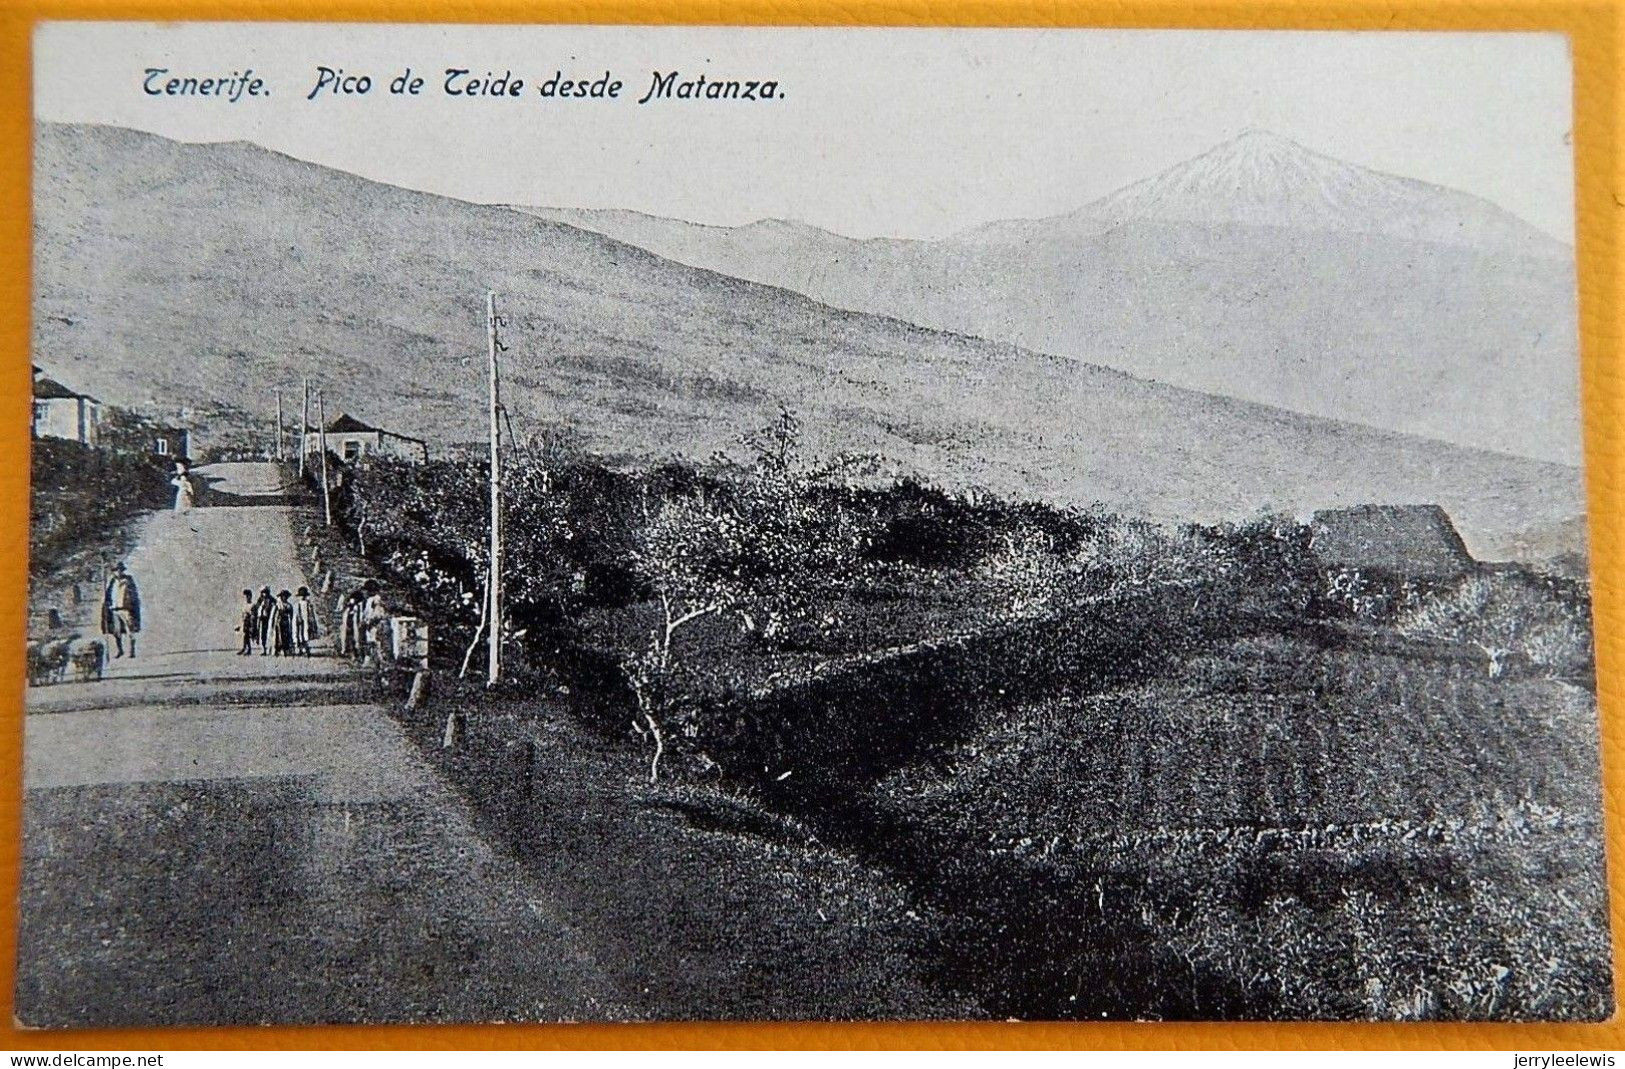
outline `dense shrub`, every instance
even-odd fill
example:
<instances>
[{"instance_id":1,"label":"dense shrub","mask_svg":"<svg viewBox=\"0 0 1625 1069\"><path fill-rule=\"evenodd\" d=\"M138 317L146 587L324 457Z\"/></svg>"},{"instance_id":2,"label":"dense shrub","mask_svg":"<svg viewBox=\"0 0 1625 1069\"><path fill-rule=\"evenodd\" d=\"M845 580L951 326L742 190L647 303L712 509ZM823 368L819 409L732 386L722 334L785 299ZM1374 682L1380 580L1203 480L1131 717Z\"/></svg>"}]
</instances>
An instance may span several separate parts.
<instances>
[{"instance_id":1,"label":"dense shrub","mask_svg":"<svg viewBox=\"0 0 1625 1069\"><path fill-rule=\"evenodd\" d=\"M32 442L32 485L30 539L30 568L32 575L45 575L62 565L72 554L103 539L138 512L170 505L174 492L169 482L170 469L157 457L94 448L72 441L45 437Z\"/></svg>"},{"instance_id":2,"label":"dense shrub","mask_svg":"<svg viewBox=\"0 0 1625 1069\"><path fill-rule=\"evenodd\" d=\"M588 607L628 604L634 597L628 562L631 519L642 497L638 481L587 460L550 458L527 453L514 457L504 468L507 640L555 650L566 625ZM412 593L414 602L452 637L468 638L482 623L485 575L489 554L489 467L476 460L437 460L419 464L383 457L347 466L330 456L330 478L337 484L334 506L361 551Z\"/></svg>"},{"instance_id":3,"label":"dense shrub","mask_svg":"<svg viewBox=\"0 0 1625 1069\"><path fill-rule=\"evenodd\" d=\"M1538 574L1522 567L1478 570L1422 598L1398 614L1397 630L1407 636L1468 646L1482 652L1488 675L1498 677L1510 668L1527 668L1557 677L1588 681L1593 673L1589 598L1582 584L1572 580Z\"/></svg>"},{"instance_id":4,"label":"dense shrub","mask_svg":"<svg viewBox=\"0 0 1625 1069\"><path fill-rule=\"evenodd\" d=\"M1204 630L1252 619L1304 615L1319 583L1304 527L1275 519L1213 527L1167 527L1108 513L948 492L911 478L881 481L862 456L824 462L803 456L796 416L784 410L772 424L742 439L744 460L671 461L637 472L621 472L572 450L541 445L515 452L505 463L508 640L522 644L550 681L602 687L604 655L617 662L638 723L660 753L674 734L681 749L715 763L748 736L794 747L786 725L769 718L754 732L720 726L767 714L729 706L763 686L795 686L839 663L868 655L925 637L970 639L1022 620L1041 621L1090 613L1095 602L1131 599L1161 627L1156 642L1168 651L1187 648ZM340 472L339 511L365 552L415 591L418 607L436 617L453 650L481 625L488 538L487 467L477 458L420 464L376 459ZM1172 591L1207 607L1200 618L1163 612ZM911 633L907 613L928 602L931 616Z\"/></svg>"}]
</instances>

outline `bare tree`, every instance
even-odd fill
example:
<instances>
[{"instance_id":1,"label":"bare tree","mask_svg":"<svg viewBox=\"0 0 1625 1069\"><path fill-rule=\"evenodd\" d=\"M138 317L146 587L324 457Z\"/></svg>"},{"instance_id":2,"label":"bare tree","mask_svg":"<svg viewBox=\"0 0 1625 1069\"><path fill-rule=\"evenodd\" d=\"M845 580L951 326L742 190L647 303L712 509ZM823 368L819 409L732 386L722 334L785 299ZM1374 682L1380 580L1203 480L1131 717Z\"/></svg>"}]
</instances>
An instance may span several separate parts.
<instances>
[{"instance_id":1,"label":"bare tree","mask_svg":"<svg viewBox=\"0 0 1625 1069\"><path fill-rule=\"evenodd\" d=\"M801 424L788 409L782 409L773 424L742 439L753 455L744 467L719 462L715 479L667 495L647 507L632 556L634 569L648 585L660 610L646 644L623 659L622 669L638 703L637 727L653 740L650 779L657 779L669 720L685 698L676 689L678 636L701 620L728 617L748 632L775 642L789 620L826 619L829 597L860 568L854 548L842 534L843 517L815 492L836 474L850 471L855 462L846 457L818 469L803 465L800 452Z\"/></svg>"},{"instance_id":2,"label":"bare tree","mask_svg":"<svg viewBox=\"0 0 1625 1069\"><path fill-rule=\"evenodd\" d=\"M1514 657L1520 657L1551 675L1573 670L1589 658L1590 634L1585 607L1522 576L1475 573L1402 613L1397 624L1402 634L1465 645L1480 651L1489 678L1501 678Z\"/></svg>"}]
</instances>

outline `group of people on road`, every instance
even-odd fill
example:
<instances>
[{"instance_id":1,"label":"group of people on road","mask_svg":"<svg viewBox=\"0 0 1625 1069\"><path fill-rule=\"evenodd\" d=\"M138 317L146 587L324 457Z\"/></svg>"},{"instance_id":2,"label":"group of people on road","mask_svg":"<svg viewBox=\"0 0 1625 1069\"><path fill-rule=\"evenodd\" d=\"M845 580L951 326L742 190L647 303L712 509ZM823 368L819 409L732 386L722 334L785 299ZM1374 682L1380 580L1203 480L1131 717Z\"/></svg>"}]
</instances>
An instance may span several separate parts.
<instances>
[{"instance_id":1,"label":"group of people on road","mask_svg":"<svg viewBox=\"0 0 1625 1069\"><path fill-rule=\"evenodd\" d=\"M300 586L295 593L285 589L273 595L270 586L261 586L257 597L252 589L244 589L239 630L241 637L239 655L251 655L257 651L261 656L311 656L311 642L321 634L317 609L308 587Z\"/></svg>"},{"instance_id":2,"label":"group of people on road","mask_svg":"<svg viewBox=\"0 0 1625 1069\"><path fill-rule=\"evenodd\" d=\"M238 627L238 656L312 656L312 644L324 631L321 614L308 586L274 592L268 584L255 590L243 588ZM335 607L334 652L357 661L383 660L391 643L390 616L379 581L369 578L347 593ZM115 645L114 657L136 657L136 637L141 630L141 601L136 582L124 562L119 562L105 578L100 615L101 630ZM187 512L196 506L197 489L187 461L177 461L170 483L176 488L174 511Z\"/></svg>"},{"instance_id":3,"label":"group of people on road","mask_svg":"<svg viewBox=\"0 0 1625 1069\"><path fill-rule=\"evenodd\" d=\"M381 585L375 579L369 579L343 597L338 609L339 620L336 647L337 653L359 662L367 660L369 655L381 660L383 650L388 641L389 614L383 598Z\"/></svg>"},{"instance_id":4,"label":"group of people on road","mask_svg":"<svg viewBox=\"0 0 1625 1069\"><path fill-rule=\"evenodd\" d=\"M240 637L239 656L312 656L312 642L323 633L318 607L308 586L273 593L269 584L256 591L245 587L237 629ZM344 596L337 608L338 619L335 652L360 662L372 657L381 659L389 642L390 617L379 582L370 578ZM101 611L101 630L115 642L115 657L136 656L136 635L141 631L141 604L137 584L122 561L115 566L104 587Z\"/></svg>"},{"instance_id":5,"label":"group of people on road","mask_svg":"<svg viewBox=\"0 0 1625 1069\"><path fill-rule=\"evenodd\" d=\"M251 588L242 590L239 655L284 656L312 656L312 641L323 633L318 607L308 587L300 586L296 591L282 590L274 595L269 585L260 587L257 596ZM369 578L344 597L337 608L335 653L360 662L379 655L389 641L387 631L390 617L378 581Z\"/></svg>"}]
</instances>

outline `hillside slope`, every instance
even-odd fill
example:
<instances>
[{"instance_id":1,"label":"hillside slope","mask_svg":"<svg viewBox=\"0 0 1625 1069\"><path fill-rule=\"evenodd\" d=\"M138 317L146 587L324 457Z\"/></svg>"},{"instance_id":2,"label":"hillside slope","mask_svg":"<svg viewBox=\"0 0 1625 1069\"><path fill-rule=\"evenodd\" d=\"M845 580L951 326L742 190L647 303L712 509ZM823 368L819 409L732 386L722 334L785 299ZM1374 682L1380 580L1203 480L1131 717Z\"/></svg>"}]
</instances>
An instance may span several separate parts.
<instances>
[{"instance_id":1,"label":"hillside slope","mask_svg":"<svg viewBox=\"0 0 1625 1069\"><path fill-rule=\"evenodd\" d=\"M1577 312L1572 249L1479 197L1337 161L1274 135L1254 131L1061 217L992 223L940 241L852 240L799 224L765 222L738 228L703 227L628 213L541 209L540 214L600 231L679 261L795 290L837 307L878 313L1092 362L1181 386L1462 444L1569 463L1579 459Z\"/></svg>"},{"instance_id":2,"label":"hillside slope","mask_svg":"<svg viewBox=\"0 0 1625 1069\"><path fill-rule=\"evenodd\" d=\"M546 424L571 423L603 452L626 456L705 455L766 421L781 402L802 415L815 451L864 450L952 486L978 485L1012 495L1110 507L1166 519L1211 520L1363 502L1439 501L1457 518L1475 551L1496 557L1523 532L1568 521L1583 511L1578 470L1362 428L1139 380L1115 371L868 315L836 311L795 294L688 267L572 226L362 180L241 143L190 145L118 128L41 125L36 144L35 361L72 384L113 402L173 410L233 404L270 414L271 390L308 375L326 390L327 407L441 444L484 436L484 290L498 290L506 318L508 404L521 435Z\"/></svg>"}]
</instances>

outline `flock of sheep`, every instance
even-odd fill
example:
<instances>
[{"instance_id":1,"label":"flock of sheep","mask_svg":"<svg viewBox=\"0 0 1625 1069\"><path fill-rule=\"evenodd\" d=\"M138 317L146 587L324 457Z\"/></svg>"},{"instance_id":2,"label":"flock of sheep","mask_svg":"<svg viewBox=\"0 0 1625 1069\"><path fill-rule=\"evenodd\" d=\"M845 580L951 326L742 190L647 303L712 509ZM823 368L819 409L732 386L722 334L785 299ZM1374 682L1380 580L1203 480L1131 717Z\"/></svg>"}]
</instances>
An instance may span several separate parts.
<instances>
[{"instance_id":1,"label":"flock of sheep","mask_svg":"<svg viewBox=\"0 0 1625 1069\"><path fill-rule=\"evenodd\" d=\"M81 682L98 681L102 679L107 661L106 644L99 638L86 639L76 632L63 637L49 640L30 640L27 645L27 673L29 685L34 686L65 682L71 673L74 679Z\"/></svg>"}]
</instances>

